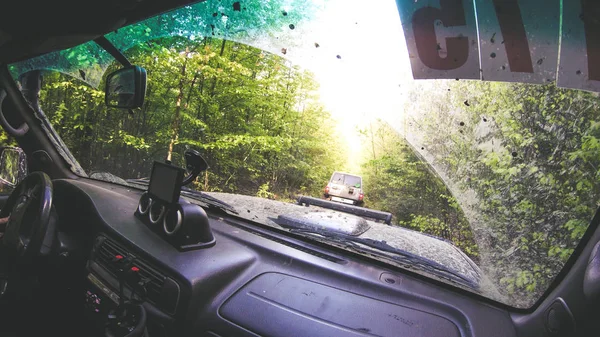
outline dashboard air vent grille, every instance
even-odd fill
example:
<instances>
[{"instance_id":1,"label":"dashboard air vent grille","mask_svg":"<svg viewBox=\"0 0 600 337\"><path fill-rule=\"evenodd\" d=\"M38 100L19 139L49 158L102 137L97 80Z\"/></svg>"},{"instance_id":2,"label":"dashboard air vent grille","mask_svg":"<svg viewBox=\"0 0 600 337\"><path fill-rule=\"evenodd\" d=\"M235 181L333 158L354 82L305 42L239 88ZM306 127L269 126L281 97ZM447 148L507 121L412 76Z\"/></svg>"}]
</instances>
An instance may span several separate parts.
<instances>
[{"instance_id":1,"label":"dashboard air vent grille","mask_svg":"<svg viewBox=\"0 0 600 337\"><path fill-rule=\"evenodd\" d=\"M105 239L95 254L95 258L96 262L116 277L117 275L117 266L113 260L115 256L120 255L124 257L129 256L129 253L122 247L111 240Z\"/></svg>"},{"instance_id":2,"label":"dashboard air vent grille","mask_svg":"<svg viewBox=\"0 0 600 337\"><path fill-rule=\"evenodd\" d=\"M162 289L165 281L165 276L160 273L143 262L136 259L132 264L140 269L140 275L142 279L147 279L146 290L148 299L156 304L160 301Z\"/></svg>"},{"instance_id":3,"label":"dashboard air vent grille","mask_svg":"<svg viewBox=\"0 0 600 337\"><path fill-rule=\"evenodd\" d=\"M147 299L154 304L159 305L161 298L162 289L165 282L166 277L148 264L138 259L126 249L111 239L105 239L100 245L96 251L95 256L95 261L112 275L118 278L118 266L114 260L115 256L120 255L124 258L130 258L132 261L130 267L135 267L139 268L140 278L147 280L146 286Z\"/></svg>"}]
</instances>

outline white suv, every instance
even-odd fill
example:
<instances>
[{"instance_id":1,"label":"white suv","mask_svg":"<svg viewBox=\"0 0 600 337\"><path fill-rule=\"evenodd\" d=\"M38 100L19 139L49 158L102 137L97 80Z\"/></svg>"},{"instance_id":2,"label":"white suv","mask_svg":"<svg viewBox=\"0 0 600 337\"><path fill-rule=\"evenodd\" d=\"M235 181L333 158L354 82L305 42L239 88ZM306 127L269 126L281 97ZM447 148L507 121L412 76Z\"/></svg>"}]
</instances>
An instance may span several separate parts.
<instances>
[{"instance_id":1,"label":"white suv","mask_svg":"<svg viewBox=\"0 0 600 337\"><path fill-rule=\"evenodd\" d=\"M340 202L355 205L362 205L364 197L363 191L362 178L361 176L335 171L333 174L329 182L324 190L324 197L332 201Z\"/></svg>"}]
</instances>

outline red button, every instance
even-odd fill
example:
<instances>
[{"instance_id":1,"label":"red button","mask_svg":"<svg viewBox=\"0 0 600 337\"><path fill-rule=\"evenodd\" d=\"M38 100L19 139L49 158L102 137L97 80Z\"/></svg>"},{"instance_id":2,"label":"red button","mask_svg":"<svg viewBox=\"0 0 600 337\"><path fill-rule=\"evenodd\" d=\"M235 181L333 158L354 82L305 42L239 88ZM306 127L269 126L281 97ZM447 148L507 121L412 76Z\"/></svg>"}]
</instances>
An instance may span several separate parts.
<instances>
[{"instance_id":1,"label":"red button","mask_svg":"<svg viewBox=\"0 0 600 337\"><path fill-rule=\"evenodd\" d=\"M115 258L116 260L120 260L124 258L122 255L116 255Z\"/></svg>"},{"instance_id":2,"label":"red button","mask_svg":"<svg viewBox=\"0 0 600 337\"><path fill-rule=\"evenodd\" d=\"M131 271L135 272L139 272L141 270L137 267L133 266L132 268L131 266Z\"/></svg>"}]
</instances>

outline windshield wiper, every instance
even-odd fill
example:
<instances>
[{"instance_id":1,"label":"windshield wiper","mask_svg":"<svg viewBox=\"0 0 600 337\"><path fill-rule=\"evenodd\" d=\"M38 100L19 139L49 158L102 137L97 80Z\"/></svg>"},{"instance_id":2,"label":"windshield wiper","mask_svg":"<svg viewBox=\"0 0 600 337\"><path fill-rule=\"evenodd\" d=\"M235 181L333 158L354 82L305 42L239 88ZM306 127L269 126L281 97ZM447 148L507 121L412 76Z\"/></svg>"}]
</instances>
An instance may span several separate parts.
<instances>
[{"instance_id":1,"label":"windshield wiper","mask_svg":"<svg viewBox=\"0 0 600 337\"><path fill-rule=\"evenodd\" d=\"M187 188L183 188L181 193L186 196L192 198L196 200L204 203L210 207L216 207L220 210L235 214L240 214L234 207L227 203L207 194L200 191L195 191Z\"/></svg>"},{"instance_id":2,"label":"windshield wiper","mask_svg":"<svg viewBox=\"0 0 600 337\"><path fill-rule=\"evenodd\" d=\"M226 212L236 214L240 213L231 205L214 197L200 191L193 190L186 187L182 187L182 194L185 196L201 202L209 209L215 209ZM145 186L149 186L149 180L145 178L139 179L127 179L126 181L129 183L137 184Z\"/></svg>"},{"instance_id":3,"label":"windshield wiper","mask_svg":"<svg viewBox=\"0 0 600 337\"><path fill-rule=\"evenodd\" d=\"M478 282L464 276L457 272L434 261L391 246L384 241L355 237L338 233L333 233L327 230L291 228L289 232L303 234L315 234L359 252L364 251L377 256L391 259L407 267L413 268L413 267L441 278L468 286L474 289L479 289Z\"/></svg>"}]
</instances>

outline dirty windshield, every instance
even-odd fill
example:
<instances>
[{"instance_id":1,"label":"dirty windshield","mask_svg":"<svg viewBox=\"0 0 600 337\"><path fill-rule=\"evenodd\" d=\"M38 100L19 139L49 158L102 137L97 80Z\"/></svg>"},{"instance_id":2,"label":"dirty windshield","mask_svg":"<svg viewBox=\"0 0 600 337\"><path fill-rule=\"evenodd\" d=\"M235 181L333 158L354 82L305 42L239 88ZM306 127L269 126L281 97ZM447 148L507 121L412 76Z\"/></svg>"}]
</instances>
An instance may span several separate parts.
<instances>
[{"instance_id":1,"label":"dirty windshield","mask_svg":"<svg viewBox=\"0 0 600 337\"><path fill-rule=\"evenodd\" d=\"M360 177L346 174L339 173L335 173L331 181L334 183L349 186L354 186L359 187L361 181Z\"/></svg>"},{"instance_id":2,"label":"dirty windshield","mask_svg":"<svg viewBox=\"0 0 600 337\"><path fill-rule=\"evenodd\" d=\"M514 307L528 308L538 301L568 260L589 225L600 200L600 100L595 92L600 70L587 65L583 24L571 23L569 15L582 12L552 0L540 13L526 6L495 11L494 6L453 6L457 19L442 25L447 8L440 8L440 2L327 0L209 0L117 30L105 36L133 63L147 69L148 83L145 105L132 111L105 107L103 87L106 75L122 66L93 42L13 64L10 68L17 80L34 71L43 78L39 104L56 132L84 170L76 173L98 179L139 186L149 177L153 162L168 159L183 168L185 149L197 149L210 165L189 187L233 206L240 218L288 229L362 253L378 251L389 264L414 265L417 271ZM334 200L326 197L333 172L348 172L344 183L361 189L348 188ZM561 9L573 35L559 52L559 20ZM307 207L295 205L299 195L321 204ZM524 20L524 24L507 29L506 20ZM389 223L377 219L378 214L392 214ZM543 35L528 32L541 26L546 27ZM504 43L507 38L520 39L515 43Z\"/></svg>"}]
</instances>

